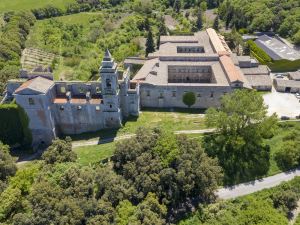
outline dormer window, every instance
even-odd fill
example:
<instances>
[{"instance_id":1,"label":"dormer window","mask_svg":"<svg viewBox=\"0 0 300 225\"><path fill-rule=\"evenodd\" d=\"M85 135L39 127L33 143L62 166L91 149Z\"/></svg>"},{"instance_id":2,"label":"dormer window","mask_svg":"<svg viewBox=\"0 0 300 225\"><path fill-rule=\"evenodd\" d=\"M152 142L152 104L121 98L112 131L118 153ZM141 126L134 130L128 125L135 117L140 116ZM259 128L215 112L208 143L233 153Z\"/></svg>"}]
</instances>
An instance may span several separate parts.
<instances>
[{"instance_id":1,"label":"dormer window","mask_svg":"<svg viewBox=\"0 0 300 225\"><path fill-rule=\"evenodd\" d=\"M77 110L81 110L82 108L82 106L78 106L77 109Z\"/></svg>"},{"instance_id":2,"label":"dormer window","mask_svg":"<svg viewBox=\"0 0 300 225\"><path fill-rule=\"evenodd\" d=\"M64 110L64 106L60 106L60 110L63 111Z\"/></svg>"}]
</instances>

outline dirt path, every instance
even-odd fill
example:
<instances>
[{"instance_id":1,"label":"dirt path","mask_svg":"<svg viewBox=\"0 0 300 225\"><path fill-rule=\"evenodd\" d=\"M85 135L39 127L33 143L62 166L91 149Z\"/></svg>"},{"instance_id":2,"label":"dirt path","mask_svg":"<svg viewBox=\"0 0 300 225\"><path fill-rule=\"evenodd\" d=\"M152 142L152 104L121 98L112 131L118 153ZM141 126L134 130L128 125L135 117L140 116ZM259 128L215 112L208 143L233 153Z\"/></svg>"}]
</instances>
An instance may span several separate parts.
<instances>
[{"instance_id":1,"label":"dirt path","mask_svg":"<svg viewBox=\"0 0 300 225\"><path fill-rule=\"evenodd\" d=\"M297 207L294 211L293 209L292 215L293 215L291 219L289 220L289 224L291 225L295 224L296 221L298 216L300 213L300 199L297 203Z\"/></svg>"}]
</instances>

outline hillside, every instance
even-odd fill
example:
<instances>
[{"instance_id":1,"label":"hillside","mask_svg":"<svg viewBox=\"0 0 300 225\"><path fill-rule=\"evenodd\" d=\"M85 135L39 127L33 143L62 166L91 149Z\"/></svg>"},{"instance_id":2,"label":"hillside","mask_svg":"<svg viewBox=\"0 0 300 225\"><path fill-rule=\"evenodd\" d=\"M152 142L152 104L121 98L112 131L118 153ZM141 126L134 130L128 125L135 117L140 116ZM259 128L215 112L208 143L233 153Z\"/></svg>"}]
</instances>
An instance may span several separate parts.
<instances>
[{"instance_id":1,"label":"hillside","mask_svg":"<svg viewBox=\"0 0 300 225\"><path fill-rule=\"evenodd\" d=\"M244 28L248 29L249 32L260 31L274 31L278 33L283 37L288 37L297 44L300 44L300 2L297 0L287 0L283 1L271 0L259 0L247 1L246 5L244 0L224 0L222 4L220 5L219 10L220 17L225 21L226 27L236 27L237 29Z\"/></svg>"}]
</instances>

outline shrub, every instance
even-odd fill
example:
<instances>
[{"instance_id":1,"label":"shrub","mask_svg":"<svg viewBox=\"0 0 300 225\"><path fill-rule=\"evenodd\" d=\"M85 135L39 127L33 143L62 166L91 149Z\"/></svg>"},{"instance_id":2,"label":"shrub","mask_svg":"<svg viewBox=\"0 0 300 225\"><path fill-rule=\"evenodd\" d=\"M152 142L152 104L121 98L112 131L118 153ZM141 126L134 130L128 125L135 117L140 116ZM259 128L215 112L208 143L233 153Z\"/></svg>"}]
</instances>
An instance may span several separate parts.
<instances>
[{"instance_id":1,"label":"shrub","mask_svg":"<svg viewBox=\"0 0 300 225\"><path fill-rule=\"evenodd\" d=\"M275 154L275 159L279 167L283 169L290 169L295 167L299 165L300 154L300 150L299 143L295 141L285 141L282 145L280 151Z\"/></svg>"}]
</instances>

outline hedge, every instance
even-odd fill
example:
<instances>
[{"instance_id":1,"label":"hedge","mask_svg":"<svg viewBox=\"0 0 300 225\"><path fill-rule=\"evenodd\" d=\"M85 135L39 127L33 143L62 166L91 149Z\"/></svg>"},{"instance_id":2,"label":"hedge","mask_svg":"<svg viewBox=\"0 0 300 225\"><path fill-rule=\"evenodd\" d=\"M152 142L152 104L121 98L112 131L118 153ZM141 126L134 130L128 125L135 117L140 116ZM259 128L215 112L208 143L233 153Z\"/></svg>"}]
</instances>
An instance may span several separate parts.
<instances>
[{"instance_id":1,"label":"hedge","mask_svg":"<svg viewBox=\"0 0 300 225\"><path fill-rule=\"evenodd\" d=\"M290 60L285 59L279 60L272 60L271 58L264 50L257 46L255 42L251 40L250 40L246 42L249 44L251 52L251 56L253 56L262 64L266 65L270 68L272 72L285 72L296 71L300 69L300 59L292 61Z\"/></svg>"},{"instance_id":2,"label":"hedge","mask_svg":"<svg viewBox=\"0 0 300 225\"><path fill-rule=\"evenodd\" d=\"M27 146L31 145L32 139L31 133L29 127L29 121L27 116L23 108L18 105L14 103L10 103L12 104L4 104L0 105L0 140L5 144L11 145L18 144L24 145Z\"/></svg>"},{"instance_id":3,"label":"hedge","mask_svg":"<svg viewBox=\"0 0 300 225\"><path fill-rule=\"evenodd\" d=\"M248 40L250 41L247 41L248 46L249 45L251 52L258 56L261 59L266 63L271 62L272 60L270 56L261 48L258 46L257 45L253 40Z\"/></svg>"}]
</instances>

